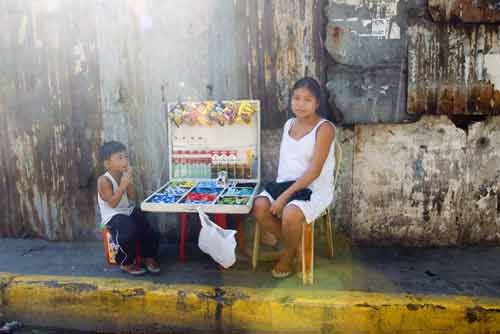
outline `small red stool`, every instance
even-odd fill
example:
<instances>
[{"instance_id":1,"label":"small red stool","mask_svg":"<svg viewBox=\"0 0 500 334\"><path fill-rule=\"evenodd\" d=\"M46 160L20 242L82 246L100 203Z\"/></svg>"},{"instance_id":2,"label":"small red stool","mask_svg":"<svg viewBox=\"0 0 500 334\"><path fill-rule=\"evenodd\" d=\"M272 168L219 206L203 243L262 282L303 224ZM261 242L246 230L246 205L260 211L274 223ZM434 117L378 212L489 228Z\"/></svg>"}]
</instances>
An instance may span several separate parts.
<instances>
[{"instance_id":1,"label":"small red stool","mask_svg":"<svg viewBox=\"0 0 500 334\"><path fill-rule=\"evenodd\" d=\"M110 231L106 228L102 228L102 235L103 239L105 254L105 259L108 265L117 265L115 258L117 254L119 249L119 245L112 240ZM134 264L141 265L143 261L141 254L141 249L140 244L138 241L136 244L136 257L134 260Z\"/></svg>"}]
</instances>

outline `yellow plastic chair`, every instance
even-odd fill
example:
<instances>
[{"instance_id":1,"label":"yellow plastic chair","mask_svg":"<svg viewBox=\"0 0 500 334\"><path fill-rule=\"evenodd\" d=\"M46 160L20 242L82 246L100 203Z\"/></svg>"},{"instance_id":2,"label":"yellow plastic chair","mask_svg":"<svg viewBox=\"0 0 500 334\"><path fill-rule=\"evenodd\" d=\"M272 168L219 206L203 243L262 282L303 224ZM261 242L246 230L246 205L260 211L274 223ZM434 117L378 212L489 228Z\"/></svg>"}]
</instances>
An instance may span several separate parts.
<instances>
[{"instance_id":1,"label":"yellow plastic chair","mask_svg":"<svg viewBox=\"0 0 500 334\"><path fill-rule=\"evenodd\" d=\"M299 254L302 258L302 276L303 284L313 284L314 280L314 226L318 223L324 222L326 236L328 247L328 254L331 259L334 255L334 248L333 244L334 236L334 231L332 223L332 208L330 205L312 224L303 223L301 243L300 245ZM260 245L260 238L261 236L259 224L256 222L255 227L252 260L252 270L256 269L259 257ZM336 162L333 189L337 188L336 187L341 165L342 153L341 147L337 140L335 142L335 162ZM279 255L275 254L275 258Z\"/></svg>"}]
</instances>

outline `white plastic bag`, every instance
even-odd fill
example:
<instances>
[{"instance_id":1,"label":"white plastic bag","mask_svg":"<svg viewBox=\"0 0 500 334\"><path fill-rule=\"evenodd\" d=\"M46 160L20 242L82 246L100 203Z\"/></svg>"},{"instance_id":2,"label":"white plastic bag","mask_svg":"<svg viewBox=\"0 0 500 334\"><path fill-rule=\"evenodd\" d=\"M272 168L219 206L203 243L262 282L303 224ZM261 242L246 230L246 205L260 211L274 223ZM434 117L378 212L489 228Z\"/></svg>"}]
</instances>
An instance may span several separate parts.
<instances>
[{"instance_id":1,"label":"white plastic bag","mask_svg":"<svg viewBox=\"0 0 500 334\"><path fill-rule=\"evenodd\" d=\"M236 262L236 256L235 252L236 244L235 235L237 231L228 229L223 229L211 221L207 214L203 212L199 207L198 212L202 227L199 236L198 244L200 249L205 253L209 255L218 263L225 268L228 268Z\"/></svg>"}]
</instances>

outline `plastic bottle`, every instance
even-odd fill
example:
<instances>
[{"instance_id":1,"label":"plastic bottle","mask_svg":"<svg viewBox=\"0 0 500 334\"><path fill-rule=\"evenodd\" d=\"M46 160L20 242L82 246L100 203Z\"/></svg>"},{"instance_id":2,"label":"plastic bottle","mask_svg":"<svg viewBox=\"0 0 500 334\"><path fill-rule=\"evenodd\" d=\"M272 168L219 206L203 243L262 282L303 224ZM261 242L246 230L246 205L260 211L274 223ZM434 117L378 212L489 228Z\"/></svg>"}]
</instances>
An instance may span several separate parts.
<instances>
[{"instance_id":1,"label":"plastic bottle","mask_svg":"<svg viewBox=\"0 0 500 334\"><path fill-rule=\"evenodd\" d=\"M252 149L247 149L246 151L246 155L247 159L245 169L245 178L249 179L253 178L252 168L254 153Z\"/></svg>"},{"instance_id":2,"label":"plastic bottle","mask_svg":"<svg viewBox=\"0 0 500 334\"><path fill-rule=\"evenodd\" d=\"M196 178L202 178L203 172L203 170L202 159L198 157L195 161L195 167L196 173L195 171Z\"/></svg>"},{"instance_id":3,"label":"plastic bottle","mask_svg":"<svg viewBox=\"0 0 500 334\"><path fill-rule=\"evenodd\" d=\"M237 151L232 150L230 156L230 175L233 175L229 178L237 178Z\"/></svg>"},{"instance_id":4,"label":"plastic bottle","mask_svg":"<svg viewBox=\"0 0 500 334\"><path fill-rule=\"evenodd\" d=\"M213 151L212 158L212 169L211 178L215 179L217 176L220 170L220 158L219 151Z\"/></svg>"},{"instance_id":5,"label":"plastic bottle","mask_svg":"<svg viewBox=\"0 0 500 334\"><path fill-rule=\"evenodd\" d=\"M204 157L202 161L203 164L201 165L203 166L202 171L202 178L206 179L211 177L210 160L210 158Z\"/></svg>"},{"instance_id":6,"label":"plastic bottle","mask_svg":"<svg viewBox=\"0 0 500 334\"><path fill-rule=\"evenodd\" d=\"M185 160L186 160L186 176L184 177L191 178L193 177L194 167L193 160L190 155L188 155Z\"/></svg>"},{"instance_id":7,"label":"plastic bottle","mask_svg":"<svg viewBox=\"0 0 500 334\"><path fill-rule=\"evenodd\" d=\"M177 158L176 157L172 159L172 177L174 178L178 178L179 176L179 163Z\"/></svg>"},{"instance_id":8,"label":"plastic bottle","mask_svg":"<svg viewBox=\"0 0 500 334\"><path fill-rule=\"evenodd\" d=\"M257 178L258 173L257 172L258 165L257 161L257 157L254 153L252 165L252 172L253 178Z\"/></svg>"},{"instance_id":9,"label":"plastic bottle","mask_svg":"<svg viewBox=\"0 0 500 334\"><path fill-rule=\"evenodd\" d=\"M191 170L190 177L197 178L199 177L199 165L198 158L199 152L197 151L192 151L191 153L190 151L191 157Z\"/></svg>"},{"instance_id":10,"label":"plastic bottle","mask_svg":"<svg viewBox=\"0 0 500 334\"><path fill-rule=\"evenodd\" d=\"M184 178L186 173L186 168L185 164L184 151L177 151L178 153L178 178Z\"/></svg>"},{"instance_id":11,"label":"plastic bottle","mask_svg":"<svg viewBox=\"0 0 500 334\"><path fill-rule=\"evenodd\" d=\"M229 160L228 151L220 151L220 164L221 166L220 171L224 171L228 172L228 164Z\"/></svg>"},{"instance_id":12,"label":"plastic bottle","mask_svg":"<svg viewBox=\"0 0 500 334\"><path fill-rule=\"evenodd\" d=\"M210 167L210 155L205 151L200 151L200 155L201 161L200 159L201 165L201 178L210 178L210 172L211 174Z\"/></svg>"},{"instance_id":13,"label":"plastic bottle","mask_svg":"<svg viewBox=\"0 0 500 334\"><path fill-rule=\"evenodd\" d=\"M210 178L216 178L215 164L215 160L214 151L209 151L210 159Z\"/></svg>"}]
</instances>

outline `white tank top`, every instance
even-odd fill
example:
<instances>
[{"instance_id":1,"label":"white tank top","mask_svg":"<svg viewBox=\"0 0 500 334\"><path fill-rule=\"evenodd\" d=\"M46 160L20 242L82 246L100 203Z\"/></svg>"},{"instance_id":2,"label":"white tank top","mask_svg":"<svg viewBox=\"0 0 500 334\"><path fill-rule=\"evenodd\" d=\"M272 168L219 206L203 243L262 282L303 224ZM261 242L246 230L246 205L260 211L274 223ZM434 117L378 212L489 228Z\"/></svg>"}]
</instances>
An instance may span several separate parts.
<instances>
[{"instance_id":1,"label":"white tank top","mask_svg":"<svg viewBox=\"0 0 500 334\"><path fill-rule=\"evenodd\" d=\"M135 203L129 203L128 197L126 191L122 196L121 200L115 208L110 207L108 203L102 199L98 191L98 202L100 210L101 216L101 226L103 226L109 222L112 218L114 216L118 214L122 214L130 216L132 212L135 207ZM103 176L107 177L111 181L112 185L113 194L117 191L118 185L116 181L110 173L106 172Z\"/></svg>"},{"instance_id":2,"label":"white tank top","mask_svg":"<svg viewBox=\"0 0 500 334\"><path fill-rule=\"evenodd\" d=\"M280 154L278 171L277 182L282 182L296 180L302 176L310 166L313 157L316 140L316 132L320 125L328 121L322 118L311 131L298 140L291 137L289 134L290 129L295 122L295 118L291 118L285 124L280 149ZM328 154L323 166L320 174L308 187L312 192L321 193L327 196L333 196L333 191L335 163L335 138L332 143Z\"/></svg>"}]
</instances>

